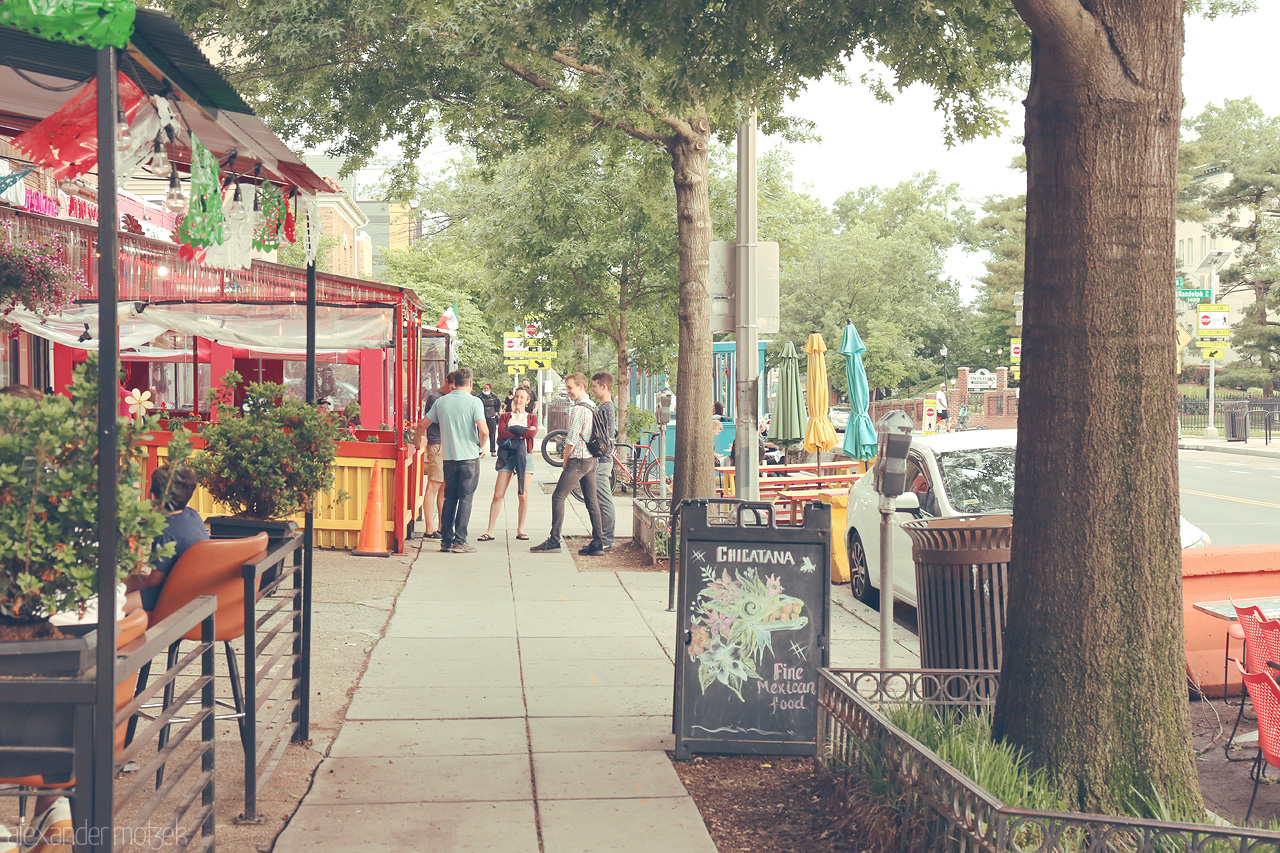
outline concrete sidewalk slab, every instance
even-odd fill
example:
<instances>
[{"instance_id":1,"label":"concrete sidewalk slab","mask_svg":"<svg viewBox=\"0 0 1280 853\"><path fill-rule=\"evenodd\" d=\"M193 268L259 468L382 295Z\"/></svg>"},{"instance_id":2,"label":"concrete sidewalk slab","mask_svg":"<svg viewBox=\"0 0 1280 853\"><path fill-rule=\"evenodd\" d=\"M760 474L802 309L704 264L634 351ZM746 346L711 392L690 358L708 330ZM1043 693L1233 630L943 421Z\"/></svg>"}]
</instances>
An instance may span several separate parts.
<instances>
[{"instance_id":1,"label":"concrete sidewalk slab","mask_svg":"<svg viewBox=\"0 0 1280 853\"><path fill-rule=\"evenodd\" d=\"M485 667L476 667L474 660L457 660L441 661L425 656L417 659L401 658L393 660L381 659L371 662L361 682L361 687L389 687L412 688L435 687L521 687L522 679L520 664L515 656L490 658Z\"/></svg>"},{"instance_id":2,"label":"concrete sidewalk slab","mask_svg":"<svg viewBox=\"0 0 1280 853\"><path fill-rule=\"evenodd\" d=\"M661 646L654 637L604 637L548 638L521 638L520 651L523 662L551 660L641 660L652 659L661 652Z\"/></svg>"},{"instance_id":3,"label":"concrete sidewalk slab","mask_svg":"<svg viewBox=\"0 0 1280 853\"><path fill-rule=\"evenodd\" d=\"M325 762L324 772L318 773L308 796L308 801L317 804L364 803L414 803L473 802L483 790L483 801L528 801L533 798L529 762L526 754L487 755L333 758Z\"/></svg>"},{"instance_id":4,"label":"concrete sidewalk slab","mask_svg":"<svg viewBox=\"0 0 1280 853\"><path fill-rule=\"evenodd\" d=\"M274 853L349 853L368 850L405 851L449 851L453 853L539 853L538 831L532 801L518 802L434 803L407 807L401 804L358 804L326 805L303 803L274 847Z\"/></svg>"},{"instance_id":5,"label":"concrete sidewalk slab","mask_svg":"<svg viewBox=\"0 0 1280 853\"><path fill-rule=\"evenodd\" d=\"M527 687L559 686L572 687L641 685L668 686L673 683L674 671L672 665L665 660L636 660L624 662L612 659L582 659L578 660L554 660L526 661L523 667L524 683Z\"/></svg>"},{"instance_id":6,"label":"concrete sidewalk slab","mask_svg":"<svg viewBox=\"0 0 1280 853\"><path fill-rule=\"evenodd\" d=\"M446 687L442 688L370 688L358 690L348 711L348 719L469 719L510 717L524 717L525 709L523 690L517 687Z\"/></svg>"},{"instance_id":7,"label":"concrete sidewalk slab","mask_svg":"<svg viewBox=\"0 0 1280 853\"><path fill-rule=\"evenodd\" d=\"M617 853L651 853L659 849L666 853L709 853L716 850L698 810L688 795L674 798L603 800L553 800L540 805L540 815L544 853L581 853L585 851Z\"/></svg>"},{"instance_id":8,"label":"concrete sidewalk slab","mask_svg":"<svg viewBox=\"0 0 1280 853\"><path fill-rule=\"evenodd\" d=\"M529 720L530 743L534 753L599 751L604 752L619 752L637 750L663 751L674 749L674 735L672 731L672 717L655 715L643 717L601 717L533 718Z\"/></svg>"},{"instance_id":9,"label":"concrete sidewalk slab","mask_svg":"<svg viewBox=\"0 0 1280 853\"><path fill-rule=\"evenodd\" d=\"M622 686L568 687L526 687L525 692L529 717L558 717L643 716L666 715L671 713L672 687L639 686L627 685Z\"/></svg>"},{"instance_id":10,"label":"concrete sidewalk slab","mask_svg":"<svg viewBox=\"0 0 1280 853\"><path fill-rule=\"evenodd\" d=\"M461 719L350 721L342 729L330 752L332 757L405 757L416 756L517 754L524 757L527 766L528 736L524 718L501 718L497 719Z\"/></svg>"},{"instance_id":11,"label":"concrete sidewalk slab","mask_svg":"<svg viewBox=\"0 0 1280 853\"><path fill-rule=\"evenodd\" d=\"M539 799L561 800L566 799L619 799L688 796L667 755L654 751L628 751L618 752L534 753L533 766Z\"/></svg>"}]
</instances>

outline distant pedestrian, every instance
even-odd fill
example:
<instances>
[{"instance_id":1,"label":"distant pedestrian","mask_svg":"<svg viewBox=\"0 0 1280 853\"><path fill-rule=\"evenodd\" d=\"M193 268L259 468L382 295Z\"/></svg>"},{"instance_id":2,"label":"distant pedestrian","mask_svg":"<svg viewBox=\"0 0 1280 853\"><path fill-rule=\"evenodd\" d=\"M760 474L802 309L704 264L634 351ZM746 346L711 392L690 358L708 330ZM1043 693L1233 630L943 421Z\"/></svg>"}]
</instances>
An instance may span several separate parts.
<instances>
[{"instance_id":1,"label":"distant pedestrian","mask_svg":"<svg viewBox=\"0 0 1280 853\"><path fill-rule=\"evenodd\" d=\"M450 382L454 390L437 400L423 419L428 428L433 424L439 424L442 440L444 483L444 500L440 524L442 552L471 553L477 550L467 542L467 531L474 494L479 478L479 460L488 437L488 430L481 401L472 395L472 370L460 367L450 375Z\"/></svg>"},{"instance_id":2,"label":"distant pedestrian","mask_svg":"<svg viewBox=\"0 0 1280 853\"><path fill-rule=\"evenodd\" d=\"M611 476L613 469L612 447L617 433L617 423L612 394L613 376L607 372L599 372L592 376L592 390L600 414L595 416L593 424L593 435L595 435L595 426L604 423L609 437L608 450L601 456L597 454L596 494L600 510L600 543L602 550L607 551L613 548L615 529L615 510L612 498Z\"/></svg>"},{"instance_id":3,"label":"distant pedestrian","mask_svg":"<svg viewBox=\"0 0 1280 853\"><path fill-rule=\"evenodd\" d=\"M428 424L424 417L415 430L414 442L421 449L425 446L425 465L427 481L426 492L424 498L425 538L435 539L440 537L439 516L443 507L443 488L444 482L442 437L439 423ZM434 404L445 395L452 392L449 373L443 383L426 397L423 408L424 412L429 412Z\"/></svg>"},{"instance_id":4,"label":"distant pedestrian","mask_svg":"<svg viewBox=\"0 0 1280 853\"><path fill-rule=\"evenodd\" d=\"M595 407L588 398L587 391L588 380L584 374L575 373L566 378L566 388L572 403L568 411L568 422L563 451L564 462L552 499L552 525L549 537L541 544L530 549L534 553L556 553L560 552L565 499L575 486L580 485L592 525L592 541L580 553L593 556L603 553L600 528L600 513L596 491L596 478L597 460L591 456L587 446L592 434L592 422Z\"/></svg>"},{"instance_id":5,"label":"distant pedestrian","mask_svg":"<svg viewBox=\"0 0 1280 853\"><path fill-rule=\"evenodd\" d=\"M489 451L490 455L496 455L498 438L497 434L498 416L502 408L502 401L493 392L491 383L485 383L478 397L482 404L485 418L489 433Z\"/></svg>"},{"instance_id":6,"label":"distant pedestrian","mask_svg":"<svg viewBox=\"0 0 1280 853\"><path fill-rule=\"evenodd\" d=\"M528 410L529 392L522 388L516 388L513 394L512 411L503 413L497 422L500 442L497 455L497 476L486 533L479 537L477 541L490 541L494 539L496 521L511 480L516 479L518 491L517 540L529 539L524 530L535 462L534 441L538 428L537 414Z\"/></svg>"},{"instance_id":7,"label":"distant pedestrian","mask_svg":"<svg viewBox=\"0 0 1280 853\"><path fill-rule=\"evenodd\" d=\"M936 395L936 400L938 411L938 418L940 425L939 432L950 432L950 421L951 415L949 409L948 400L946 394L946 385L945 382L940 385Z\"/></svg>"}]
</instances>

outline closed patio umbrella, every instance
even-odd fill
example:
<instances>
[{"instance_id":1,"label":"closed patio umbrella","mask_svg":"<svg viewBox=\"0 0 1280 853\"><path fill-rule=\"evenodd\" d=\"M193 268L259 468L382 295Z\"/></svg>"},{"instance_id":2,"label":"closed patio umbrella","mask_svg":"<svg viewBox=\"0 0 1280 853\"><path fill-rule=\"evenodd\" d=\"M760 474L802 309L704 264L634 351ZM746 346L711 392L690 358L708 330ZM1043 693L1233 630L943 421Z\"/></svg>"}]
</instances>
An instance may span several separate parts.
<instances>
[{"instance_id":1,"label":"closed patio umbrella","mask_svg":"<svg viewBox=\"0 0 1280 853\"><path fill-rule=\"evenodd\" d=\"M804 450L818 453L819 465L821 461L820 454L831 450L836 444L836 433L828 416L829 402L828 381L825 360L826 345L820 333L812 332L804 346L808 356L807 369L807 398L809 414L809 423L804 435Z\"/></svg>"},{"instance_id":2,"label":"closed patio umbrella","mask_svg":"<svg viewBox=\"0 0 1280 853\"><path fill-rule=\"evenodd\" d=\"M799 376L799 367L800 357L791 341L785 341L779 359L779 385L776 409L770 423L769 438L780 447L788 447L800 444L804 438L807 421L802 400L802 393Z\"/></svg>"},{"instance_id":3,"label":"closed patio umbrella","mask_svg":"<svg viewBox=\"0 0 1280 853\"><path fill-rule=\"evenodd\" d=\"M853 459L864 460L874 457L877 452L877 434L868 413L870 400L869 385L861 354L867 350L855 326L849 322L845 328L839 351L845 358L846 381L851 409L850 420L846 428L842 449L845 455Z\"/></svg>"}]
</instances>

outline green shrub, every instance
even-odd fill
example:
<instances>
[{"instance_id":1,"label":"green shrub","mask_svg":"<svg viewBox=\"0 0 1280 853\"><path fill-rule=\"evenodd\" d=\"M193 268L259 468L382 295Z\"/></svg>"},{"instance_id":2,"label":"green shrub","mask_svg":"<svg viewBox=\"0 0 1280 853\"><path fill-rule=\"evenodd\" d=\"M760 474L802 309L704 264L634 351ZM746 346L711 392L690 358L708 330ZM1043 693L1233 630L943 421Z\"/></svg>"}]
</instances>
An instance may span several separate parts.
<instances>
[{"instance_id":1,"label":"green shrub","mask_svg":"<svg viewBox=\"0 0 1280 853\"><path fill-rule=\"evenodd\" d=\"M203 427L201 434L206 441L206 453L196 457L191 466L214 499L233 509L236 515L265 519L281 519L305 510L317 493L332 486L339 428L337 418L299 400L284 398L284 387L277 383L252 383L247 386L244 411L230 405L235 386L242 380L238 374L230 371L213 397L213 406L220 419Z\"/></svg>"},{"instance_id":2,"label":"green shrub","mask_svg":"<svg viewBox=\"0 0 1280 853\"><path fill-rule=\"evenodd\" d=\"M55 613L74 610L96 592L99 552L97 512L98 508L97 357L92 357L75 371L70 398L52 394L36 400L0 394L0 620L24 623L42 622ZM118 419L120 456L117 477L117 575L120 579L152 562L152 542L165 528L165 514L154 509L144 491L142 438L159 425L152 419ZM182 441L174 461L180 461Z\"/></svg>"},{"instance_id":3,"label":"green shrub","mask_svg":"<svg viewBox=\"0 0 1280 853\"><path fill-rule=\"evenodd\" d=\"M653 430L657 424L654 414L650 411L632 406L627 409L627 435L630 443L636 443L644 432Z\"/></svg>"}]
</instances>

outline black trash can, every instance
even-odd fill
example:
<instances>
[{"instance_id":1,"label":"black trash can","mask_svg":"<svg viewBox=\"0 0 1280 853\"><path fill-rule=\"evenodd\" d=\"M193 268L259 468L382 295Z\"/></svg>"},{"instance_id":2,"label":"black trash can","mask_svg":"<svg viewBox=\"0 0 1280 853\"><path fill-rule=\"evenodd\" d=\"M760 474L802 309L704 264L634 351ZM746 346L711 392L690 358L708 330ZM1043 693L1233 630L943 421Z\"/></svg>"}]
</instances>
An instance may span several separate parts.
<instances>
[{"instance_id":1,"label":"black trash can","mask_svg":"<svg viewBox=\"0 0 1280 853\"><path fill-rule=\"evenodd\" d=\"M1248 423L1249 402L1245 401L1225 402L1222 407L1225 421L1225 437L1228 442L1240 441L1247 443L1249 434Z\"/></svg>"},{"instance_id":2,"label":"black trash can","mask_svg":"<svg viewBox=\"0 0 1280 853\"><path fill-rule=\"evenodd\" d=\"M912 539L917 589L917 614L922 669L998 670L1001 666L1013 515L1000 514L921 520L901 525Z\"/></svg>"}]
</instances>

